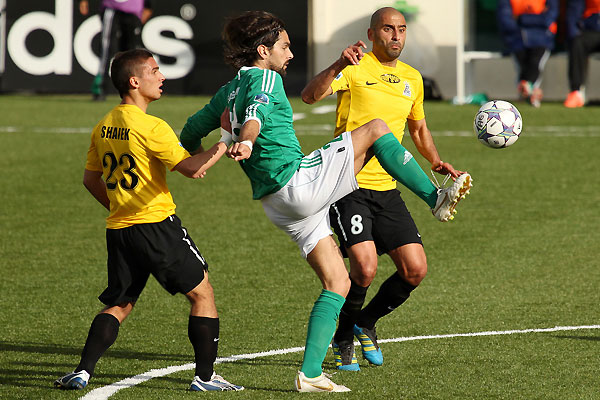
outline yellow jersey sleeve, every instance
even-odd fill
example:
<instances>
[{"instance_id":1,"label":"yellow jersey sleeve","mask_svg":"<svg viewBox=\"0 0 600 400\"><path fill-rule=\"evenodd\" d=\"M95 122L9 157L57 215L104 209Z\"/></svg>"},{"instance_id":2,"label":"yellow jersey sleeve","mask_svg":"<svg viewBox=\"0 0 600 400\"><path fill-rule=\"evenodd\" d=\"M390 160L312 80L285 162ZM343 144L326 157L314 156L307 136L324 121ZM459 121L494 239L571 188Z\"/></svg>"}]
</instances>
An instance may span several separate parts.
<instances>
[{"instance_id":1,"label":"yellow jersey sleeve","mask_svg":"<svg viewBox=\"0 0 600 400\"><path fill-rule=\"evenodd\" d=\"M172 128L165 122L161 120L153 130L152 134L147 139L146 144L150 153L151 154L158 159L171 171L180 162L190 156L189 152L183 148Z\"/></svg>"},{"instance_id":2,"label":"yellow jersey sleeve","mask_svg":"<svg viewBox=\"0 0 600 400\"><path fill-rule=\"evenodd\" d=\"M102 172L102 165L97 151L96 146L94 139L94 135L92 133L91 137L90 144L87 155L87 159L85 169L92 171Z\"/></svg>"},{"instance_id":3,"label":"yellow jersey sleeve","mask_svg":"<svg viewBox=\"0 0 600 400\"><path fill-rule=\"evenodd\" d=\"M425 114L423 105L424 97L424 93L422 77L419 79L415 80L416 90L415 100L412 108L407 118L416 121L420 120L425 118Z\"/></svg>"}]
</instances>

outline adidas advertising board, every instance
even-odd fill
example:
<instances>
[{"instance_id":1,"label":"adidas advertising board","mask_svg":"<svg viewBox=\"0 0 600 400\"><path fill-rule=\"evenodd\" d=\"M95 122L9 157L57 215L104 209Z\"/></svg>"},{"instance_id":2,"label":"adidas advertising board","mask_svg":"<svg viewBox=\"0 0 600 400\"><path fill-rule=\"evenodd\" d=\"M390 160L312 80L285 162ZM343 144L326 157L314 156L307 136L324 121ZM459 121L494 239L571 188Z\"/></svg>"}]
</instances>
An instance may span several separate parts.
<instances>
[{"instance_id":1,"label":"adidas advertising board","mask_svg":"<svg viewBox=\"0 0 600 400\"><path fill-rule=\"evenodd\" d=\"M0 60L4 61L0 69L0 90L6 92L24 91L40 93L88 93L93 77L97 73L99 64L101 23L98 11L100 0L90 0L90 14L84 17L79 13L78 0L0 0L0 6L5 3L1 16ZM221 32L226 17L244 11L247 7L244 0L234 0L223 2L208 2L192 0L172 0L168 1L152 0L153 17L142 27L142 45L156 55L157 61L167 80L165 86L166 92L176 94L212 94L232 77L235 72L223 63ZM295 58L293 72L289 71L285 86L292 92L300 91L304 84L307 71L307 0L283 4L278 1L261 1L261 7L274 13L285 21L292 40Z\"/></svg>"}]
</instances>

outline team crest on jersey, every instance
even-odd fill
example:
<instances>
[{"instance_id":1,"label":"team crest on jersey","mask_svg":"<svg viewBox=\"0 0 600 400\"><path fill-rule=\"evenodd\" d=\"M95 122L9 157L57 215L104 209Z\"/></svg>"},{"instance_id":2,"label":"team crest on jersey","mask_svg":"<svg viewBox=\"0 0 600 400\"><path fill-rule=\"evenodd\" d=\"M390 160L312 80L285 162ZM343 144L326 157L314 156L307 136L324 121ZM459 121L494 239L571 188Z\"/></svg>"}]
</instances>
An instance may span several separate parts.
<instances>
[{"instance_id":1,"label":"team crest on jersey","mask_svg":"<svg viewBox=\"0 0 600 400\"><path fill-rule=\"evenodd\" d=\"M264 104L269 104L269 100L268 96L264 93L262 93L255 96L254 101Z\"/></svg>"},{"instance_id":2,"label":"team crest on jersey","mask_svg":"<svg viewBox=\"0 0 600 400\"><path fill-rule=\"evenodd\" d=\"M342 72L340 72L335 78L335 80L338 80L342 78L343 76Z\"/></svg>"},{"instance_id":3,"label":"team crest on jersey","mask_svg":"<svg viewBox=\"0 0 600 400\"><path fill-rule=\"evenodd\" d=\"M403 95L407 97L412 97L411 87L410 87L409 83L405 81L404 84L404 88Z\"/></svg>"},{"instance_id":4,"label":"team crest on jersey","mask_svg":"<svg viewBox=\"0 0 600 400\"><path fill-rule=\"evenodd\" d=\"M389 83L398 83L401 81L400 78L393 74L383 74L382 76L381 74L381 79Z\"/></svg>"}]
</instances>

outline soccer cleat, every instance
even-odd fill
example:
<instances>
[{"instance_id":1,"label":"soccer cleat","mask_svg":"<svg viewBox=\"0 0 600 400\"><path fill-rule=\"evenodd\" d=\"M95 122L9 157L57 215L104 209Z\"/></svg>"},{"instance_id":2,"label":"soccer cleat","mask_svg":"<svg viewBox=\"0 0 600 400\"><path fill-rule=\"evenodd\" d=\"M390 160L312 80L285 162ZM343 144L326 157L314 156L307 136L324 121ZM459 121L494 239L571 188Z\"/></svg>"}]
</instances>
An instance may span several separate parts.
<instances>
[{"instance_id":1,"label":"soccer cleat","mask_svg":"<svg viewBox=\"0 0 600 400\"><path fill-rule=\"evenodd\" d=\"M227 381L219 375L213 372L213 373L209 381L204 381L197 376L195 376L190 386L190 390L195 391L239 391L244 390L244 387L242 386L235 385Z\"/></svg>"},{"instance_id":2,"label":"soccer cleat","mask_svg":"<svg viewBox=\"0 0 600 400\"><path fill-rule=\"evenodd\" d=\"M522 100L526 100L529 99L532 93L532 87L531 83L525 80L521 80L517 86L517 90Z\"/></svg>"},{"instance_id":3,"label":"soccer cleat","mask_svg":"<svg viewBox=\"0 0 600 400\"><path fill-rule=\"evenodd\" d=\"M457 178L451 186L446 188L442 188L450 175L445 178L441 186L438 185L434 175L435 182L438 189L438 197L435 208L431 210L434 216L442 222L446 222L453 219L456 212L455 208L459 201L469 194L472 187L473 180L469 174L465 172Z\"/></svg>"},{"instance_id":4,"label":"soccer cleat","mask_svg":"<svg viewBox=\"0 0 600 400\"><path fill-rule=\"evenodd\" d=\"M299 371L297 376L295 380L295 387L298 392L348 392L352 390L342 385L336 384L329 379L329 375L323 373L319 376L314 378L307 378L303 372Z\"/></svg>"},{"instance_id":5,"label":"soccer cleat","mask_svg":"<svg viewBox=\"0 0 600 400\"><path fill-rule=\"evenodd\" d=\"M90 378L90 375L87 371L83 370L82 371L74 372L68 374L58 379L54 383L54 387L69 390L80 390L85 388Z\"/></svg>"},{"instance_id":6,"label":"soccer cleat","mask_svg":"<svg viewBox=\"0 0 600 400\"><path fill-rule=\"evenodd\" d=\"M355 325L353 326L354 333L361 345L363 356L368 362L374 365L378 365L378 366L383 364L383 356L380 348L377 343L377 337L375 327L373 329L369 329Z\"/></svg>"},{"instance_id":7,"label":"soccer cleat","mask_svg":"<svg viewBox=\"0 0 600 400\"><path fill-rule=\"evenodd\" d=\"M529 99L531 105L535 107L535 108L539 108L541 105L541 101L543 97L543 93L542 89L538 87L539 88L534 88L531 95Z\"/></svg>"},{"instance_id":8,"label":"soccer cleat","mask_svg":"<svg viewBox=\"0 0 600 400\"><path fill-rule=\"evenodd\" d=\"M332 346L333 350L335 363L338 370L353 371L360 371L360 367L357 360L354 348L354 344L352 340L347 341L332 342Z\"/></svg>"},{"instance_id":9,"label":"soccer cleat","mask_svg":"<svg viewBox=\"0 0 600 400\"><path fill-rule=\"evenodd\" d=\"M585 101L583 95L580 90L576 90L569 93L566 99L563 103L565 107L570 108L576 108L583 107L585 103Z\"/></svg>"}]
</instances>

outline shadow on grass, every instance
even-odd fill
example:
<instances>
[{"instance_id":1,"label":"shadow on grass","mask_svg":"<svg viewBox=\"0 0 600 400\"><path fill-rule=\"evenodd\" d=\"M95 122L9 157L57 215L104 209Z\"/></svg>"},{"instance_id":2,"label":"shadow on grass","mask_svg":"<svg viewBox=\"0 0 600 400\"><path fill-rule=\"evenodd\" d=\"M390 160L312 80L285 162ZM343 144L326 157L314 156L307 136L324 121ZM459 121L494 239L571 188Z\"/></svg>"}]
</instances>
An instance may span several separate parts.
<instances>
[{"instance_id":1,"label":"shadow on grass","mask_svg":"<svg viewBox=\"0 0 600 400\"><path fill-rule=\"evenodd\" d=\"M0 341L0 352L16 352L46 354L80 355L83 348L83 344L79 347L75 347L49 343L8 342L6 341ZM121 349L117 350L109 349L103 356L103 358L117 358L126 359L149 360L169 360L185 362L193 362L193 353L185 354L169 354L161 353L141 352Z\"/></svg>"},{"instance_id":2,"label":"shadow on grass","mask_svg":"<svg viewBox=\"0 0 600 400\"><path fill-rule=\"evenodd\" d=\"M572 339L581 340L596 341L600 341L600 336L577 336L557 335L553 335L553 337L563 339Z\"/></svg>"}]
</instances>

